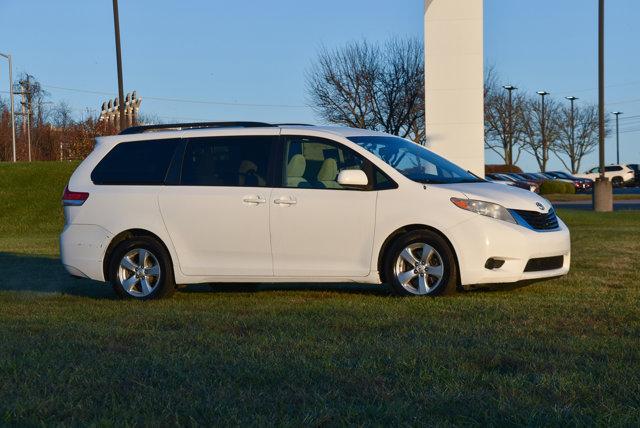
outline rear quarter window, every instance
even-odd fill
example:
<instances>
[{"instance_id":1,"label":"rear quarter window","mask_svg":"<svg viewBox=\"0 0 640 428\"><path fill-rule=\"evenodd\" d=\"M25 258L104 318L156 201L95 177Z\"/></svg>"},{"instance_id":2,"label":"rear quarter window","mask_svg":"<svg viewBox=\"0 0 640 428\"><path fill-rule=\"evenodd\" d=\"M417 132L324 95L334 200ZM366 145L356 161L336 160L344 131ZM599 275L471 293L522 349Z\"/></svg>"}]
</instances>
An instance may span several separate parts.
<instances>
[{"instance_id":1,"label":"rear quarter window","mask_svg":"<svg viewBox=\"0 0 640 428\"><path fill-rule=\"evenodd\" d=\"M91 175L91 179L95 185L158 185L164 183L168 168L178 145L180 139L166 139L164 140L154 140L127 142L116 145L95 167Z\"/></svg>"}]
</instances>

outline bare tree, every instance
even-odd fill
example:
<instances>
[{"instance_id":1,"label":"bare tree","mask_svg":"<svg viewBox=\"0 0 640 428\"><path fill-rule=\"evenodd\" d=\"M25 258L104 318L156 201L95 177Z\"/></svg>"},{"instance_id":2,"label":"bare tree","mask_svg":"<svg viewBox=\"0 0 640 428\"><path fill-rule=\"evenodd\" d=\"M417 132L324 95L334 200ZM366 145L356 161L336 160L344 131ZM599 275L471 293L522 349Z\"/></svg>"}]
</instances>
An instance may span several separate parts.
<instances>
[{"instance_id":1,"label":"bare tree","mask_svg":"<svg viewBox=\"0 0 640 428\"><path fill-rule=\"evenodd\" d=\"M68 127L74 123L73 116L73 111L67 102L63 101L59 101L53 108L51 114L51 122L55 127L64 129Z\"/></svg>"},{"instance_id":2,"label":"bare tree","mask_svg":"<svg viewBox=\"0 0 640 428\"><path fill-rule=\"evenodd\" d=\"M493 69L489 68L485 73L485 87L484 91L485 97L485 148L491 150L496 153L503 159L505 164L511 166L518 162L523 148L522 139L522 121L526 100L524 96L514 91L509 92L498 83L498 78Z\"/></svg>"},{"instance_id":3,"label":"bare tree","mask_svg":"<svg viewBox=\"0 0 640 428\"><path fill-rule=\"evenodd\" d=\"M575 106L573 114L568 106L559 110L557 118L558 122L556 127L558 131L557 138L552 147L553 152L568 170L575 174L579 172L581 166L581 162L584 157L594 151L598 144L598 113L597 106L591 105L581 107ZM606 134L608 135L610 131L608 118L606 124Z\"/></svg>"},{"instance_id":4,"label":"bare tree","mask_svg":"<svg viewBox=\"0 0 640 428\"><path fill-rule=\"evenodd\" d=\"M374 103L374 115L380 128L388 133L411 139L416 142L424 143L424 57L422 45L417 39L392 39L383 46L380 56L382 60L380 67L382 71L379 75L372 99Z\"/></svg>"},{"instance_id":5,"label":"bare tree","mask_svg":"<svg viewBox=\"0 0 640 428\"><path fill-rule=\"evenodd\" d=\"M543 119L542 103L537 98L527 98L523 105L522 113L520 118L522 127L521 138L524 150L534 156L541 172L545 172L549 157L550 149L554 147L559 134L558 127L559 119L558 121L559 107L558 103L551 99L545 99L544 115Z\"/></svg>"},{"instance_id":6,"label":"bare tree","mask_svg":"<svg viewBox=\"0 0 640 428\"><path fill-rule=\"evenodd\" d=\"M323 49L307 75L307 84L310 103L319 116L328 122L361 128L380 130L403 137L411 138L415 142L424 143L424 65L422 44L416 39L393 39L384 44L372 44L365 41L357 43L353 42L340 49L331 50Z\"/></svg>"}]
</instances>

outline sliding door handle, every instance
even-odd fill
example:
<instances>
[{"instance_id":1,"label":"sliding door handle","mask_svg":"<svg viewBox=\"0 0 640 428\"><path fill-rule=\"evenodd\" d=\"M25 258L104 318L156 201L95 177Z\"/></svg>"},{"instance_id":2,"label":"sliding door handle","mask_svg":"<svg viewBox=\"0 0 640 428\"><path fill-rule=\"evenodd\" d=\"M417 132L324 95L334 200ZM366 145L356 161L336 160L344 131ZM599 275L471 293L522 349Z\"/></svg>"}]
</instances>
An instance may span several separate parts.
<instances>
[{"instance_id":1,"label":"sliding door handle","mask_svg":"<svg viewBox=\"0 0 640 428\"><path fill-rule=\"evenodd\" d=\"M287 206L294 205L298 202L297 201L296 199L292 197L281 197L274 200L274 204L279 205L283 205Z\"/></svg>"},{"instance_id":2,"label":"sliding door handle","mask_svg":"<svg viewBox=\"0 0 640 428\"><path fill-rule=\"evenodd\" d=\"M254 205L262 204L266 203L266 199L259 195L252 195L250 196L246 196L243 198L243 202L249 204L256 204Z\"/></svg>"}]
</instances>

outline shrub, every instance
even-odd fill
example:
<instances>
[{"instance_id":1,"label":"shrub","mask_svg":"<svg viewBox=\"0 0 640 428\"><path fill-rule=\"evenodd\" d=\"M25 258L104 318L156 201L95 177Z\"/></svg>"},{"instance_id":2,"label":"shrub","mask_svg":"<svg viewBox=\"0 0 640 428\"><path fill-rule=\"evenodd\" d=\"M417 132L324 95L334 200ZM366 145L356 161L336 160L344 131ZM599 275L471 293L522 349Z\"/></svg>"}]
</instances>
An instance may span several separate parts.
<instances>
[{"instance_id":1,"label":"shrub","mask_svg":"<svg viewBox=\"0 0 640 428\"><path fill-rule=\"evenodd\" d=\"M575 186L571 183L559 180L544 180L540 187L540 194L575 194Z\"/></svg>"},{"instance_id":2,"label":"shrub","mask_svg":"<svg viewBox=\"0 0 640 428\"><path fill-rule=\"evenodd\" d=\"M490 164L485 166L485 174L496 173L523 173L522 169L515 165Z\"/></svg>"}]
</instances>

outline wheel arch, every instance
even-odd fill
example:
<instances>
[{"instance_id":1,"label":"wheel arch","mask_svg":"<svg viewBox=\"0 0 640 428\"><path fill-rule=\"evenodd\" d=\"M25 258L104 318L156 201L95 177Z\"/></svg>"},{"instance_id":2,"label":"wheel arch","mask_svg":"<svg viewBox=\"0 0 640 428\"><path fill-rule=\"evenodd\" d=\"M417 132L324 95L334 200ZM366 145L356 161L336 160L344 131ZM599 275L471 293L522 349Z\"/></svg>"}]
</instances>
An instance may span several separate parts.
<instances>
[{"instance_id":1,"label":"wheel arch","mask_svg":"<svg viewBox=\"0 0 640 428\"><path fill-rule=\"evenodd\" d=\"M169 258L169 261L173 267L173 259L170 250L162 239L157 235L150 231L145 229L133 228L121 232L112 238L108 246L103 259L103 274L106 282L110 281L109 274L109 266L112 253L119 243L135 237L148 237L157 241L165 250ZM175 276L175 267L174 270L174 278Z\"/></svg>"},{"instance_id":2,"label":"wheel arch","mask_svg":"<svg viewBox=\"0 0 640 428\"><path fill-rule=\"evenodd\" d=\"M378 256L377 266L381 281L386 284L388 280L384 267L388 250L394 240L406 233L415 231L424 230L430 231L435 233L442 237L449 246L453 254L458 272L458 280L460 282L461 274L458 255L454 246L449 238L439 230L430 226L422 224L410 224L401 227L392 232L384 241L380 249Z\"/></svg>"}]
</instances>

